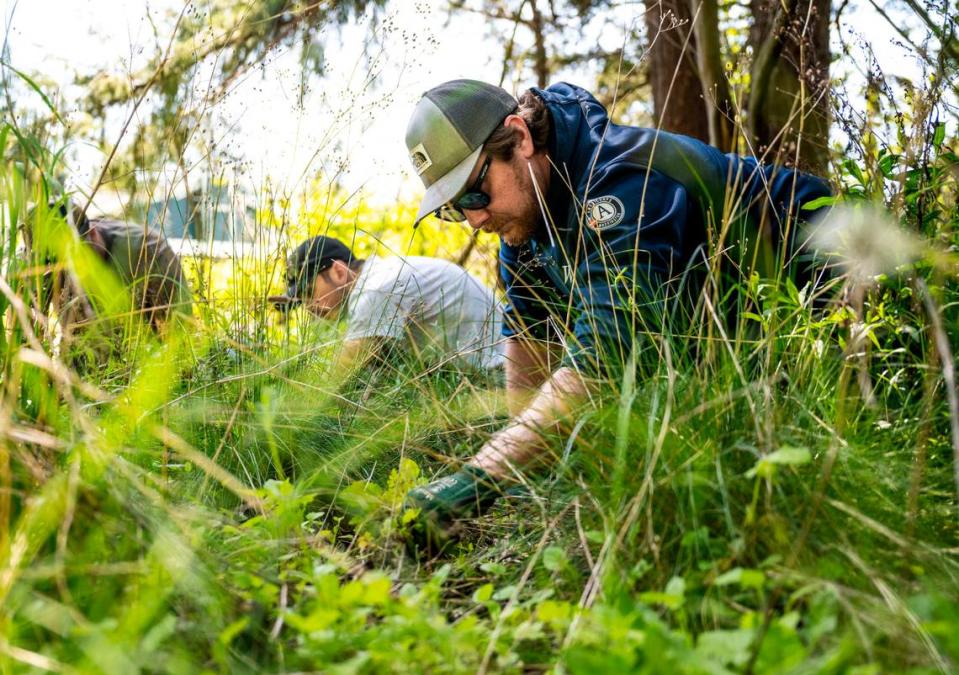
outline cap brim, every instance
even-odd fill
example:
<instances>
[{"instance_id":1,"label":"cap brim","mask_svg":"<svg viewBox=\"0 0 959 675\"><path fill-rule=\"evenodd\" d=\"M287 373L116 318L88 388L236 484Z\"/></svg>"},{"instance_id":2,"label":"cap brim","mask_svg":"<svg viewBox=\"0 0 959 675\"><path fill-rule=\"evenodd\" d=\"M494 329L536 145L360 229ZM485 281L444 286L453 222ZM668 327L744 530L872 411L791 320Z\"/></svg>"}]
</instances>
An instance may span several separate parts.
<instances>
[{"instance_id":1,"label":"cap brim","mask_svg":"<svg viewBox=\"0 0 959 675\"><path fill-rule=\"evenodd\" d=\"M287 295L271 295L267 297L267 302L271 304L279 311L288 311L299 304L300 304L300 299Z\"/></svg>"},{"instance_id":2,"label":"cap brim","mask_svg":"<svg viewBox=\"0 0 959 675\"><path fill-rule=\"evenodd\" d=\"M421 202L420 208L415 220L414 225L418 224L421 220L458 196L465 186L483 150L482 144L454 168L428 188Z\"/></svg>"}]
</instances>

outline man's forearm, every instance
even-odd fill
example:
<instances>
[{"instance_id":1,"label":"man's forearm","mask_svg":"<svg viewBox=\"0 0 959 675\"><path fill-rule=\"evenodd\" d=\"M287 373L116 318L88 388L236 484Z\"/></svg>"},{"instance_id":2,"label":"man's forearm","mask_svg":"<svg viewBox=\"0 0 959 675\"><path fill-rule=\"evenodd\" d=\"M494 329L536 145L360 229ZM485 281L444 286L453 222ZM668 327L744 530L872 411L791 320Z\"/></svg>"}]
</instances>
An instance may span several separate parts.
<instances>
[{"instance_id":1,"label":"man's forearm","mask_svg":"<svg viewBox=\"0 0 959 675\"><path fill-rule=\"evenodd\" d=\"M559 346L552 346L546 342L514 337L506 341L506 360L505 367L507 402L510 414L515 417L522 412L536 395L541 387L551 375L553 361L558 360Z\"/></svg>"},{"instance_id":2,"label":"man's forearm","mask_svg":"<svg viewBox=\"0 0 959 675\"><path fill-rule=\"evenodd\" d=\"M382 346L379 340L375 338L356 338L343 341L338 346L326 375L329 386L329 393L338 399L342 399L339 393L376 355Z\"/></svg>"},{"instance_id":3,"label":"man's forearm","mask_svg":"<svg viewBox=\"0 0 959 675\"><path fill-rule=\"evenodd\" d=\"M332 363L330 374L333 382L342 383L346 381L360 369L370 357L373 345L369 339L350 339L340 344Z\"/></svg>"},{"instance_id":4,"label":"man's forearm","mask_svg":"<svg viewBox=\"0 0 959 675\"><path fill-rule=\"evenodd\" d=\"M514 470L525 466L537 460L543 461L542 454L545 443L544 435L560 431L563 421L585 400L587 393L586 384L575 370L568 368L561 368L548 379L539 390L531 404L504 429L492 437L469 463L484 469L495 478L509 478Z\"/></svg>"}]
</instances>

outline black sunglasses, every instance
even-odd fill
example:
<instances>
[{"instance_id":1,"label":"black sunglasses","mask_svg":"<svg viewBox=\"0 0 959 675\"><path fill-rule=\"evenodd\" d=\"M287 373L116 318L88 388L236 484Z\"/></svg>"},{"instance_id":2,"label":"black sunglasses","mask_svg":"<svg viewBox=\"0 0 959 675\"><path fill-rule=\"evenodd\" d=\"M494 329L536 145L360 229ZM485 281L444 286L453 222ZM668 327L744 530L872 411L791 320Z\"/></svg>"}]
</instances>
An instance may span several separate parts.
<instances>
[{"instance_id":1,"label":"black sunglasses","mask_svg":"<svg viewBox=\"0 0 959 675\"><path fill-rule=\"evenodd\" d=\"M486 208L491 201L491 196L485 192L481 188L489 169L492 157L487 156L474 182L459 196L451 202L435 212L436 216L445 220L465 220L464 210L476 210Z\"/></svg>"}]
</instances>

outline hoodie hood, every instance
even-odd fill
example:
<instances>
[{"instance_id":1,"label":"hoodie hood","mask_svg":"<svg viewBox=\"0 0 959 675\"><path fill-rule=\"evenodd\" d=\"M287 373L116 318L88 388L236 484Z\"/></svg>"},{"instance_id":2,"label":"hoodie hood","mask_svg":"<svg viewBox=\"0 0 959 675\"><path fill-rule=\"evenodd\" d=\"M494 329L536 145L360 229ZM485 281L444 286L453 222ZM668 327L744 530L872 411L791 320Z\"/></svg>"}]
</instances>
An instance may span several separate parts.
<instances>
[{"instance_id":1,"label":"hoodie hood","mask_svg":"<svg viewBox=\"0 0 959 675\"><path fill-rule=\"evenodd\" d=\"M559 190L554 191L555 182L551 185L549 207L561 211L559 201L577 198L581 205L590 199L591 178L598 168L624 163L635 169L653 169L680 183L706 209L722 209L727 185L737 180L738 156L725 155L715 148L695 139L655 129L624 126L612 123L605 108L586 89L566 83L557 83L545 89L532 89L546 103L551 115L552 124L548 145L548 153L561 177ZM563 180L564 173L569 177Z\"/></svg>"}]
</instances>

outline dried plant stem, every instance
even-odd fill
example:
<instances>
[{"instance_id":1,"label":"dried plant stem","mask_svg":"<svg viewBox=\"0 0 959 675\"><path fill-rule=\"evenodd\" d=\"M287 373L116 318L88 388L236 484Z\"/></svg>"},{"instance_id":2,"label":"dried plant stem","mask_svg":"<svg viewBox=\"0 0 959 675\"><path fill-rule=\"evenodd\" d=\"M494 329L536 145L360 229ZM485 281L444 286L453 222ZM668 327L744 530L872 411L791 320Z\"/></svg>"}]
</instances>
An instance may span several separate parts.
<instances>
[{"instance_id":1,"label":"dried plant stem","mask_svg":"<svg viewBox=\"0 0 959 675\"><path fill-rule=\"evenodd\" d=\"M927 460L927 450L934 423L935 397L938 381L937 373L939 366L938 350L933 349L929 351L928 362L928 368L924 377L922 405L922 416L916 442L915 457L911 473L910 488L907 500L907 536L912 537L915 527L918 511L920 490ZM917 288L917 296L922 297L922 292Z\"/></svg>"},{"instance_id":2,"label":"dried plant stem","mask_svg":"<svg viewBox=\"0 0 959 675\"><path fill-rule=\"evenodd\" d=\"M926 310L932 324L932 330L942 368L942 374L946 389L949 410L951 437L954 456L954 473L956 488L957 502L959 502L959 398L957 394L954 363L948 339L943 326L939 309L935 302L932 298L924 281L920 279L916 281Z\"/></svg>"}]
</instances>

